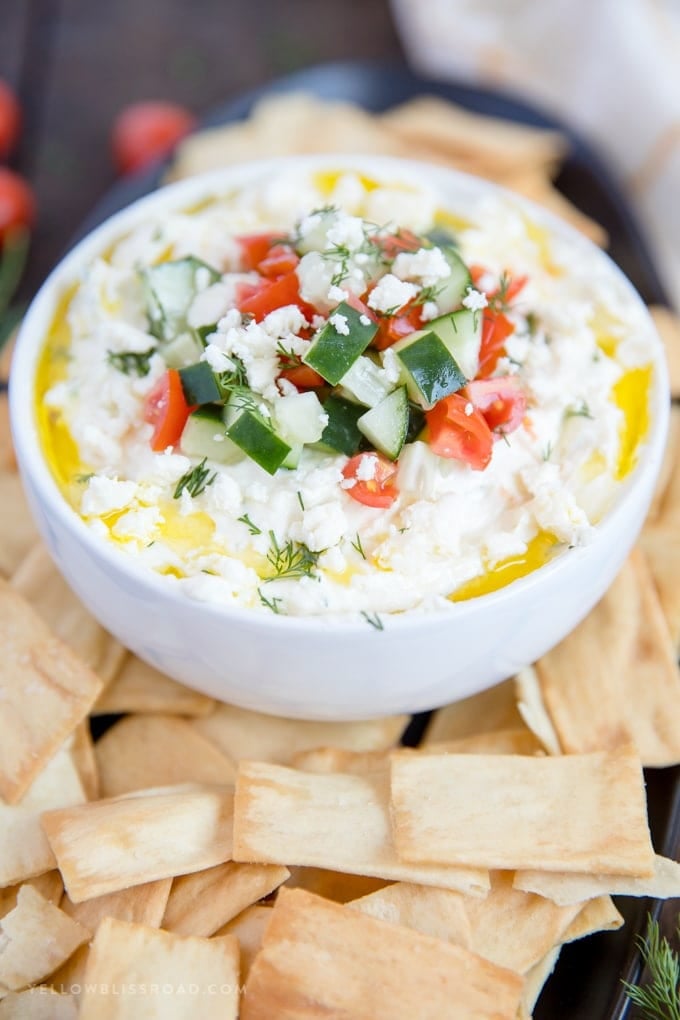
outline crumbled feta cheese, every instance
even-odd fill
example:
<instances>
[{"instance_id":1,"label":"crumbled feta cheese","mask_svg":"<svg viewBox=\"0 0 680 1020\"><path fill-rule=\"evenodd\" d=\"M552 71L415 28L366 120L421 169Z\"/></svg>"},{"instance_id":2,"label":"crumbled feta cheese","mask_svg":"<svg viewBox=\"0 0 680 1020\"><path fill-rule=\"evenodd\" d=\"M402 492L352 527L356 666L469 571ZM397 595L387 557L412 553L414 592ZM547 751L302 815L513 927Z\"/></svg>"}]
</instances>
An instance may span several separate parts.
<instances>
[{"instance_id":1,"label":"crumbled feta cheese","mask_svg":"<svg viewBox=\"0 0 680 1020\"><path fill-rule=\"evenodd\" d=\"M393 274L389 273L380 279L369 295L367 303L372 308L382 313L401 308L416 296L418 289L414 284L402 281Z\"/></svg>"},{"instance_id":2,"label":"crumbled feta cheese","mask_svg":"<svg viewBox=\"0 0 680 1020\"><path fill-rule=\"evenodd\" d=\"M356 478L360 481L369 481L375 478L378 465L378 458L374 455L367 455L361 458L356 470Z\"/></svg>"},{"instance_id":3,"label":"crumbled feta cheese","mask_svg":"<svg viewBox=\"0 0 680 1020\"><path fill-rule=\"evenodd\" d=\"M400 364L396 354L391 348L387 348L382 354L382 362L386 380L391 385L395 384L400 380L401 371Z\"/></svg>"},{"instance_id":4,"label":"crumbled feta cheese","mask_svg":"<svg viewBox=\"0 0 680 1020\"><path fill-rule=\"evenodd\" d=\"M471 287L468 287L466 295L462 301L464 307L473 311L478 311L484 309L488 304L488 299L484 293Z\"/></svg>"},{"instance_id":5,"label":"crumbled feta cheese","mask_svg":"<svg viewBox=\"0 0 680 1020\"><path fill-rule=\"evenodd\" d=\"M359 320L362 325L366 326L370 326L371 324L371 320L366 314L362 313Z\"/></svg>"},{"instance_id":6,"label":"crumbled feta cheese","mask_svg":"<svg viewBox=\"0 0 680 1020\"><path fill-rule=\"evenodd\" d=\"M134 499L137 491L137 484L133 481L111 478L101 475L93 475L88 481L87 486L82 498L80 510L86 516L101 515L124 508Z\"/></svg>"},{"instance_id":7,"label":"crumbled feta cheese","mask_svg":"<svg viewBox=\"0 0 680 1020\"><path fill-rule=\"evenodd\" d=\"M339 215L327 232L327 239L330 245L347 248L351 251L355 251L365 243L365 232L363 220L359 217Z\"/></svg>"},{"instance_id":8,"label":"crumbled feta cheese","mask_svg":"<svg viewBox=\"0 0 680 1020\"><path fill-rule=\"evenodd\" d=\"M227 313L231 297L230 288L220 281L199 292L192 302L187 315L187 323L194 328L215 323L222 319Z\"/></svg>"},{"instance_id":9,"label":"crumbled feta cheese","mask_svg":"<svg viewBox=\"0 0 680 1020\"><path fill-rule=\"evenodd\" d=\"M271 337L284 338L292 334L297 334L309 324L297 305L288 305L277 309L265 316L262 325L265 330Z\"/></svg>"},{"instance_id":10,"label":"crumbled feta cheese","mask_svg":"<svg viewBox=\"0 0 680 1020\"><path fill-rule=\"evenodd\" d=\"M432 286L450 276L451 272L451 267L440 248L435 247L431 248L421 248L415 252L400 252L393 261L392 272L401 279L408 280L420 280L424 286Z\"/></svg>"},{"instance_id":11,"label":"crumbled feta cheese","mask_svg":"<svg viewBox=\"0 0 680 1020\"><path fill-rule=\"evenodd\" d=\"M236 367L235 362L231 359L213 343L209 343L204 350L199 360L207 362L213 371L218 373L234 371Z\"/></svg>"},{"instance_id":12,"label":"crumbled feta cheese","mask_svg":"<svg viewBox=\"0 0 680 1020\"><path fill-rule=\"evenodd\" d=\"M437 303L434 301L425 301L421 308L421 317L422 321L430 321L438 317L439 313L439 309Z\"/></svg>"},{"instance_id":13,"label":"crumbled feta cheese","mask_svg":"<svg viewBox=\"0 0 680 1020\"><path fill-rule=\"evenodd\" d=\"M347 300L349 296L349 292L338 285L332 285L328 291L328 300L340 302Z\"/></svg>"},{"instance_id":14,"label":"crumbled feta cheese","mask_svg":"<svg viewBox=\"0 0 680 1020\"><path fill-rule=\"evenodd\" d=\"M472 415L474 411L474 407L472 403L471 402L467 402L464 409L464 412L466 416L470 416Z\"/></svg>"},{"instance_id":15,"label":"crumbled feta cheese","mask_svg":"<svg viewBox=\"0 0 680 1020\"><path fill-rule=\"evenodd\" d=\"M312 251L304 254L295 270L300 284L300 294L304 301L322 310L329 308L333 300L327 296L337 269L337 264L334 259L324 258L318 251Z\"/></svg>"},{"instance_id":16,"label":"crumbled feta cheese","mask_svg":"<svg viewBox=\"0 0 680 1020\"><path fill-rule=\"evenodd\" d=\"M347 317L338 313L336 313L330 316L329 321L339 335L348 336L350 331Z\"/></svg>"}]
</instances>

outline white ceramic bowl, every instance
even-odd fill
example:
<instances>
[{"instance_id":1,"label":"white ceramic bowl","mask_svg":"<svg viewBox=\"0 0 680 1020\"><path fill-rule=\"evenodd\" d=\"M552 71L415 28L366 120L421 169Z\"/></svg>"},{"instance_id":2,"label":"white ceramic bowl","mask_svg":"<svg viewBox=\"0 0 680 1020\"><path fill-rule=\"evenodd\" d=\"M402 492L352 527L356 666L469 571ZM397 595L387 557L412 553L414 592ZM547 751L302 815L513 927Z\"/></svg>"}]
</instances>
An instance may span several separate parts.
<instances>
[{"instance_id":1,"label":"white ceramic bowl","mask_svg":"<svg viewBox=\"0 0 680 1020\"><path fill-rule=\"evenodd\" d=\"M108 220L74 248L48 278L27 313L19 338L11 376L11 420L19 465L32 511L44 540L67 581L101 623L127 647L171 677L222 700L265 712L316 719L347 719L425 710L476 692L506 678L559 642L591 609L613 580L634 542L647 511L662 458L668 422L668 383L662 346L649 320L650 358L655 367L651 425L638 465L623 485L615 506L598 525L592 543L569 551L500 591L457 604L447 611L384 617L383 632L359 622L337 622L322 618L285 617L195 602L96 536L62 497L41 451L34 408L34 390L37 361L60 293L89 261L139 221L274 172L282 160L236 167L185 181L150 195ZM301 167L351 167L370 175L430 181L442 191L493 187L483 182L445 170L399 160L327 156L295 159ZM592 246L562 222L528 204L532 217L593 255ZM610 262L610 272L621 283L622 273Z\"/></svg>"}]
</instances>

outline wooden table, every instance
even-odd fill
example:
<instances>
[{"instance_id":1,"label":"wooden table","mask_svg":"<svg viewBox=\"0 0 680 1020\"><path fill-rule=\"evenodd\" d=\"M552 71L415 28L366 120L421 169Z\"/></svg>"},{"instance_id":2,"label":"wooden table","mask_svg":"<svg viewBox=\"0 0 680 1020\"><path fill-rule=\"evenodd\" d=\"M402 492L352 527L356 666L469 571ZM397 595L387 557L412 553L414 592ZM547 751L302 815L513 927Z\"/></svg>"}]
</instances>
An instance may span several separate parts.
<instances>
[{"instance_id":1,"label":"wooden table","mask_svg":"<svg viewBox=\"0 0 680 1020\"><path fill-rule=\"evenodd\" d=\"M295 69L331 60L368 58L385 62L404 60L391 18L388 0L345 0L339 3L321 3L317 0L114 0L0 0L0 74L17 90L25 113L24 133L13 166L31 180L39 202L39 221L21 297L30 298L95 203L116 180L109 150L110 127L117 112L126 104L139 99L169 99L186 105L199 117L235 95Z\"/></svg>"}]
</instances>

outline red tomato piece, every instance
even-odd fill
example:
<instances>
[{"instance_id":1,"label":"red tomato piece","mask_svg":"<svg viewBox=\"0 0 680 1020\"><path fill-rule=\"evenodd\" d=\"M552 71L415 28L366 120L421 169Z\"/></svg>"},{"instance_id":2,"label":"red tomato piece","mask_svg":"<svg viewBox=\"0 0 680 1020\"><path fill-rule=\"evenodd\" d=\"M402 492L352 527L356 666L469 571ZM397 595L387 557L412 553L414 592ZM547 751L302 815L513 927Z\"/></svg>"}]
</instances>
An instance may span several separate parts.
<instances>
[{"instance_id":1,"label":"red tomato piece","mask_svg":"<svg viewBox=\"0 0 680 1020\"><path fill-rule=\"evenodd\" d=\"M21 112L19 103L13 91L6 82L0 79L0 160L6 159L14 149L19 137L21 122Z\"/></svg>"},{"instance_id":2,"label":"red tomato piece","mask_svg":"<svg viewBox=\"0 0 680 1020\"><path fill-rule=\"evenodd\" d=\"M302 364L285 369L280 373L280 377L285 379L292 383L299 389L305 390L317 388L325 385L325 380L315 371L307 365Z\"/></svg>"},{"instance_id":3,"label":"red tomato piece","mask_svg":"<svg viewBox=\"0 0 680 1020\"><path fill-rule=\"evenodd\" d=\"M267 314L281 307L292 305L297 305L308 320L315 313L313 308L301 299L299 291L299 279L294 271L272 281L264 281L263 286L250 296L244 299L238 298L238 307L241 312L252 314L257 322L262 321Z\"/></svg>"},{"instance_id":4,"label":"red tomato piece","mask_svg":"<svg viewBox=\"0 0 680 1020\"><path fill-rule=\"evenodd\" d=\"M280 276L285 276L287 272L291 274L301 259L293 250L289 244L275 244L274 247L269 249L269 254L257 264L257 272L269 279Z\"/></svg>"},{"instance_id":5,"label":"red tomato piece","mask_svg":"<svg viewBox=\"0 0 680 1020\"><path fill-rule=\"evenodd\" d=\"M393 235L373 239L373 243L377 245L388 259L394 258L401 252L412 252L416 251L422 247L423 243L422 239L409 230L404 229Z\"/></svg>"},{"instance_id":6,"label":"red tomato piece","mask_svg":"<svg viewBox=\"0 0 680 1020\"><path fill-rule=\"evenodd\" d=\"M402 338L422 328L422 306L409 303L392 316L388 317L382 317L379 321L379 327L378 331L371 344L378 350L382 351L389 347Z\"/></svg>"},{"instance_id":7,"label":"red tomato piece","mask_svg":"<svg viewBox=\"0 0 680 1020\"><path fill-rule=\"evenodd\" d=\"M272 247L281 235L269 232L252 235L245 235L235 238L241 249L241 260L243 269L247 271L256 269L261 261L266 258Z\"/></svg>"},{"instance_id":8,"label":"red tomato piece","mask_svg":"<svg viewBox=\"0 0 680 1020\"><path fill-rule=\"evenodd\" d=\"M351 292L349 292L345 302L361 315L364 315L374 322L378 322L378 318L373 310L369 308L367 304L360 298Z\"/></svg>"},{"instance_id":9,"label":"red tomato piece","mask_svg":"<svg viewBox=\"0 0 680 1020\"><path fill-rule=\"evenodd\" d=\"M195 127L195 116L179 104L162 101L142 101L128 105L117 115L112 128L111 141L114 160L119 172L125 174L134 172L167 155L176 143Z\"/></svg>"},{"instance_id":10,"label":"red tomato piece","mask_svg":"<svg viewBox=\"0 0 680 1020\"><path fill-rule=\"evenodd\" d=\"M397 498L399 493L396 487L397 464L378 454L366 452L354 456L343 466L342 473L345 479L354 481L353 485L345 490L349 496L358 502L369 507L386 509L391 506ZM370 472L372 476L368 478L359 477L368 472L363 469L370 459L375 461L375 466Z\"/></svg>"},{"instance_id":11,"label":"red tomato piece","mask_svg":"<svg viewBox=\"0 0 680 1020\"><path fill-rule=\"evenodd\" d=\"M481 413L492 431L509 434L521 425L525 417L527 406L526 396L521 387L519 380L514 375L488 379L480 379L470 382L462 392L467 395L470 401Z\"/></svg>"},{"instance_id":12,"label":"red tomato piece","mask_svg":"<svg viewBox=\"0 0 680 1020\"><path fill-rule=\"evenodd\" d=\"M169 369L159 380L147 396L144 409L144 420L155 427L150 447L158 453L177 444L180 438L189 414L193 408L188 407L184 394L179 373L176 369Z\"/></svg>"},{"instance_id":13,"label":"red tomato piece","mask_svg":"<svg viewBox=\"0 0 680 1020\"><path fill-rule=\"evenodd\" d=\"M485 308L483 314L483 320L479 359L478 378L485 378L491 375L495 369L499 359L505 352L505 341L514 331L515 327L503 313L494 311L489 308Z\"/></svg>"},{"instance_id":14,"label":"red tomato piece","mask_svg":"<svg viewBox=\"0 0 680 1020\"><path fill-rule=\"evenodd\" d=\"M482 413L473 407L469 415L471 400L460 392L456 392L444 398L425 414L428 430L428 443L433 452L442 457L460 460L468 464L475 470L483 470L491 460L493 445L493 435Z\"/></svg>"},{"instance_id":15,"label":"red tomato piece","mask_svg":"<svg viewBox=\"0 0 680 1020\"><path fill-rule=\"evenodd\" d=\"M4 167L0 167L0 244L13 233L24 228L29 228L33 225L36 215L36 205L33 192L28 183L16 173Z\"/></svg>"}]
</instances>

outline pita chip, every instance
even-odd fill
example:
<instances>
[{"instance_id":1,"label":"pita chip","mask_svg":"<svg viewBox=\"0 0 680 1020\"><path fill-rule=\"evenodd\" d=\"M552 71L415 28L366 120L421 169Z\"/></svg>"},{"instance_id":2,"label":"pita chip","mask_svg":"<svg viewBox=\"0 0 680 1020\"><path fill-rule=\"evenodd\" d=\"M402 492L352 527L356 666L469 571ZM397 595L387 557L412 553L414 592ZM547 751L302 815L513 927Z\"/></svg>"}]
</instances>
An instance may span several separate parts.
<instances>
[{"instance_id":1,"label":"pita chip","mask_svg":"<svg viewBox=\"0 0 680 1020\"><path fill-rule=\"evenodd\" d=\"M290 877L288 869L279 865L245 864L229 862L210 869L174 878L162 925L164 929L178 934L211 936L244 910L272 892Z\"/></svg>"},{"instance_id":2,"label":"pita chip","mask_svg":"<svg viewBox=\"0 0 680 1020\"><path fill-rule=\"evenodd\" d=\"M91 715L127 713L155 713L181 715L193 717L208 714L215 706L214 700L171 679L133 655L128 653L120 670L93 707Z\"/></svg>"}]
</instances>

